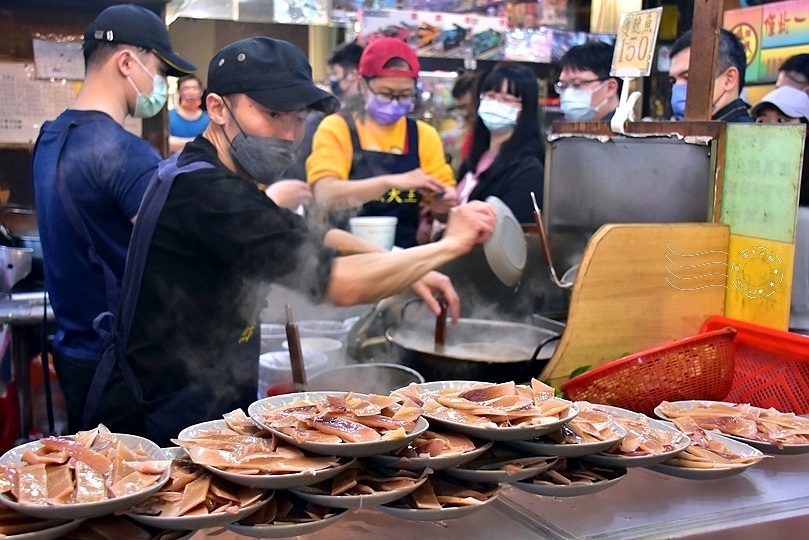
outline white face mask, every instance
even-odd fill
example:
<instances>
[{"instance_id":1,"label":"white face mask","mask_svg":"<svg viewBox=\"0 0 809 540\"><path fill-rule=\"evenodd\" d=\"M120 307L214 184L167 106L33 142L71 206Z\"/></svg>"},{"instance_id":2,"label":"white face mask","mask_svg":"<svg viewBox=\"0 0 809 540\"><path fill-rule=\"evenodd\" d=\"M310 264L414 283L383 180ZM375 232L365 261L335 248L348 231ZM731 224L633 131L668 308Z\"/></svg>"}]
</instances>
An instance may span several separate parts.
<instances>
[{"instance_id":1,"label":"white face mask","mask_svg":"<svg viewBox=\"0 0 809 540\"><path fill-rule=\"evenodd\" d=\"M506 131L515 127L521 110L515 107L505 104L493 99L482 99L479 106L478 115L486 127L490 132L495 133Z\"/></svg>"},{"instance_id":2,"label":"white face mask","mask_svg":"<svg viewBox=\"0 0 809 540\"><path fill-rule=\"evenodd\" d=\"M570 121L586 121L590 120L595 116L606 101L606 97L596 108L591 107L592 98L593 94L605 85L607 81L603 81L600 85L593 89L588 89L568 87L562 93L560 97L561 103L561 109L566 119Z\"/></svg>"}]
</instances>

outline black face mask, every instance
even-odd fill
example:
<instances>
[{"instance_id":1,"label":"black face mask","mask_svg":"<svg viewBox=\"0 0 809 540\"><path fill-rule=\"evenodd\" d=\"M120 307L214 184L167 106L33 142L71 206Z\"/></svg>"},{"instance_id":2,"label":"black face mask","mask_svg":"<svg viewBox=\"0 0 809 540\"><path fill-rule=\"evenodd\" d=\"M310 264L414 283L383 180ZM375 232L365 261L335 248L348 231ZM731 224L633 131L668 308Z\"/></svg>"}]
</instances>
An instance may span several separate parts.
<instances>
[{"instance_id":1,"label":"black face mask","mask_svg":"<svg viewBox=\"0 0 809 540\"><path fill-rule=\"evenodd\" d=\"M266 137L246 134L236 119L231 109L225 104L240 131L230 142L230 153L235 162L256 181L265 184L270 184L278 180L284 172L295 160L295 142L271 137Z\"/></svg>"},{"instance_id":2,"label":"black face mask","mask_svg":"<svg viewBox=\"0 0 809 540\"><path fill-rule=\"evenodd\" d=\"M330 81L330 90L336 97L341 98L343 97L345 93L341 87L340 84L342 80L340 79L336 79L332 78Z\"/></svg>"}]
</instances>

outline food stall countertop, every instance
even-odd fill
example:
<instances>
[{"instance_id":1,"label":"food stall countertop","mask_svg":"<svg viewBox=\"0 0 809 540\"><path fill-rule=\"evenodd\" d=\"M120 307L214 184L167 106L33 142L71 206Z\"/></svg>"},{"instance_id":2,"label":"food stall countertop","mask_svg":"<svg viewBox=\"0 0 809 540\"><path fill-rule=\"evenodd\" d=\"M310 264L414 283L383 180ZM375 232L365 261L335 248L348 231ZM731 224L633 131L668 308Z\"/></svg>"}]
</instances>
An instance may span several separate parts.
<instances>
[{"instance_id":1,"label":"food stall countertop","mask_svg":"<svg viewBox=\"0 0 809 540\"><path fill-rule=\"evenodd\" d=\"M579 497L557 498L537 496L506 485L500 499L467 517L441 522L413 522L401 520L376 510L353 511L348 517L316 533L302 537L313 540L340 540L433 538L467 540L499 538L520 539L599 539L681 538L750 540L777 536L785 539L804 538L809 521L809 454L774 456L736 476L713 480L691 480L672 477L641 468L632 468L624 480L602 492ZM246 538L220 528L196 533L192 540L208 539L231 540Z\"/></svg>"}]
</instances>

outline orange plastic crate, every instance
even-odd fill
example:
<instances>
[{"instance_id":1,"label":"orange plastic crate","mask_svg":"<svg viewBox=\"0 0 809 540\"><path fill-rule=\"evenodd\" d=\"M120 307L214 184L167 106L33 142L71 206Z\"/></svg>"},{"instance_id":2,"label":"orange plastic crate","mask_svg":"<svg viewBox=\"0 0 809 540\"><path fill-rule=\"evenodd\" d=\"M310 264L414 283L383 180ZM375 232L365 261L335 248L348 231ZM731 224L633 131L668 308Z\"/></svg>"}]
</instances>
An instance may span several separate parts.
<instances>
[{"instance_id":1,"label":"orange plastic crate","mask_svg":"<svg viewBox=\"0 0 809 540\"><path fill-rule=\"evenodd\" d=\"M702 326L701 332L711 332L718 328L732 327L737 333L735 352L735 369L732 386L724 401L740 403L749 403L755 406L767 408L772 407L783 412L793 412L797 414L809 414L809 338L798 334L781 331L752 323L719 316L711 316Z\"/></svg>"},{"instance_id":2,"label":"orange plastic crate","mask_svg":"<svg viewBox=\"0 0 809 540\"><path fill-rule=\"evenodd\" d=\"M678 340L607 363L575 377L563 384L561 388L570 399L617 406L649 415L653 415L653 409L663 401L689 400L696 399L719 400L726 396L731 387L734 374L734 346L735 330L724 328Z\"/></svg>"}]
</instances>

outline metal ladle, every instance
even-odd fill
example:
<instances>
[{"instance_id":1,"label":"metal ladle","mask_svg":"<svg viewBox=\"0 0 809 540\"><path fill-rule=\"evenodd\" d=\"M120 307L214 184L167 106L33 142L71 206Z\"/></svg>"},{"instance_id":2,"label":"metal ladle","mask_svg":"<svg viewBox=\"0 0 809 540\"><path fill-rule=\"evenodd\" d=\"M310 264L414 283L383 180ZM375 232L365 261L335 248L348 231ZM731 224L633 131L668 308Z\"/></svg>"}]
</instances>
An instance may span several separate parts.
<instances>
[{"instance_id":1,"label":"metal ladle","mask_svg":"<svg viewBox=\"0 0 809 540\"><path fill-rule=\"evenodd\" d=\"M552 261L552 257L549 243L542 219L541 211L538 206L534 191L530 192L534 210L534 215L538 230L539 239L541 244L545 261L549 268L551 278L554 284L563 289L570 289L573 285L573 281L563 281L558 278Z\"/></svg>"}]
</instances>

